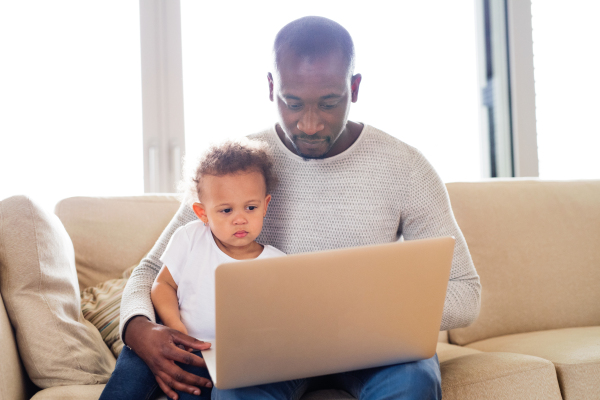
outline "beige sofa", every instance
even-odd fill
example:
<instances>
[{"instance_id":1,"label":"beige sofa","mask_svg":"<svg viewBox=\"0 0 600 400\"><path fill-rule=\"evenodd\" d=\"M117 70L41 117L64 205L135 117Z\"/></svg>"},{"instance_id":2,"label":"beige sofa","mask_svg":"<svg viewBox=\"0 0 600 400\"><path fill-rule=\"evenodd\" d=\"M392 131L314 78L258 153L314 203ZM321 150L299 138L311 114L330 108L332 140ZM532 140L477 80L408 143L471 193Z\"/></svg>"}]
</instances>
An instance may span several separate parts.
<instances>
[{"instance_id":1,"label":"beige sofa","mask_svg":"<svg viewBox=\"0 0 600 400\"><path fill-rule=\"evenodd\" d=\"M440 334L438 353L441 365L443 394L445 399L600 399L600 181L549 182L511 180L471 183L452 183L447 185L456 218L466 238L483 286L481 315L472 326ZM74 244L79 287L83 288L119 276L123 270L139 261L149 249L178 207L177 199L172 196L141 196L118 198L72 198L61 201L55 209ZM5 309L0 301L0 400L37 399L97 399L104 385L69 385L38 390L29 380L22 364L16 337ZM352 398L343 392L331 390L307 394L303 399L341 399ZM3 249L0 242L0 262Z\"/></svg>"}]
</instances>

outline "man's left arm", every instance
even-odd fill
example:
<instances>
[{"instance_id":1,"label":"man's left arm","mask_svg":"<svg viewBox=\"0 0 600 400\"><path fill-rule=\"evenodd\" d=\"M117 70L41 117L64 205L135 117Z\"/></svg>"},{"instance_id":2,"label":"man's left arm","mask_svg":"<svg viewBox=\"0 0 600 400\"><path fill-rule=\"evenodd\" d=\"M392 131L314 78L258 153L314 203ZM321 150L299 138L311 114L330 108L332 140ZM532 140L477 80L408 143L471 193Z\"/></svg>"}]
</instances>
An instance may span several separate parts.
<instances>
[{"instance_id":1,"label":"man's left arm","mask_svg":"<svg viewBox=\"0 0 600 400\"><path fill-rule=\"evenodd\" d=\"M415 151L411 176L409 202L404 206L400 229L405 240L409 240L448 236L454 236L456 241L440 330L452 329L467 326L474 322L479 313L481 285L464 237L454 218L446 188L441 179L431 165L420 152Z\"/></svg>"}]
</instances>

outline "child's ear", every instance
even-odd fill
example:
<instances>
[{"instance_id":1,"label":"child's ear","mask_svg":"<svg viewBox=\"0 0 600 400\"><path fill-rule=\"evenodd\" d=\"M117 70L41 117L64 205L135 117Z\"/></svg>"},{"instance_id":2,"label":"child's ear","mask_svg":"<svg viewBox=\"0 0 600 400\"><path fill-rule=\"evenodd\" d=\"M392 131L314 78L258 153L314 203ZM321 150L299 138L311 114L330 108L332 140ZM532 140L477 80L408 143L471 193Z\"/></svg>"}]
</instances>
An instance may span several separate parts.
<instances>
[{"instance_id":1,"label":"child's ear","mask_svg":"<svg viewBox=\"0 0 600 400\"><path fill-rule=\"evenodd\" d=\"M199 219L203 221L205 224L208 223L208 219L205 208L204 208L203 204L199 203L200 202L195 202L193 205L193 209L195 214L197 215Z\"/></svg>"},{"instance_id":2,"label":"child's ear","mask_svg":"<svg viewBox=\"0 0 600 400\"><path fill-rule=\"evenodd\" d=\"M272 195L268 194L265 199L265 204L264 213L263 217L265 217L267 212L268 206L271 200L271 196Z\"/></svg>"}]
</instances>

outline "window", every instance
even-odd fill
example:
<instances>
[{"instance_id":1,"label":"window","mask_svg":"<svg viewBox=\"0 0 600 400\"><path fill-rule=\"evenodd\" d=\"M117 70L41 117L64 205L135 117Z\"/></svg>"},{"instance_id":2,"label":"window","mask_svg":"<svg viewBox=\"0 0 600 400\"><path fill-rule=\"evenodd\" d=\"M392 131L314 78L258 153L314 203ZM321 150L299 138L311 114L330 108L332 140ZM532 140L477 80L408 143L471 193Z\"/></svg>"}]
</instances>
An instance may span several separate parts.
<instances>
[{"instance_id":1,"label":"window","mask_svg":"<svg viewBox=\"0 0 600 400\"><path fill-rule=\"evenodd\" d=\"M597 17L600 13L600 4L594 1L577 0L566 3L553 1L532 0L532 13L534 66L540 177L544 179L600 179L600 126L597 120L597 116L600 109L600 74L600 53L597 49L600 36L600 26L597 22Z\"/></svg>"},{"instance_id":2,"label":"window","mask_svg":"<svg viewBox=\"0 0 600 400\"><path fill-rule=\"evenodd\" d=\"M0 3L0 51L4 60L0 64L0 199L16 194L28 194L50 210L60 198L76 195L115 195L143 193L142 137L139 14L138 3L117 1L87 2L72 0L58 2L36 1Z\"/></svg>"},{"instance_id":3,"label":"window","mask_svg":"<svg viewBox=\"0 0 600 400\"><path fill-rule=\"evenodd\" d=\"M352 105L350 119L370 124L391 134L422 151L445 181L481 179L478 112L479 102L476 66L475 12L473 2L399 2L305 1L299 4L276 2L236 2L233 8L229 2L203 2L181 0L186 147L187 155L195 156L211 142L230 137L238 137L264 129L276 121L275 107L268 99L267 73L270 69L271 46L277 32L286 23L306 15L319 15L333 19L347 28L354 40L357 54L356 71L363 76L358 102Z\"/></svg>"}]
</instances>

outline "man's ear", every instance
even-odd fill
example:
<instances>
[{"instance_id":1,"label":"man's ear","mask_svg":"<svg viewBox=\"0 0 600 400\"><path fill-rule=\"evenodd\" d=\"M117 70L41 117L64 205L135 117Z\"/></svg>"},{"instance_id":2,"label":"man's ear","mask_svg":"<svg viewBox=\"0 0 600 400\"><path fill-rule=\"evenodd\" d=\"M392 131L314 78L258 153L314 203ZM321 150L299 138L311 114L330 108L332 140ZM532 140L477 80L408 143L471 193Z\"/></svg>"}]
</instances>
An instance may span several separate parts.
<instances>
[{"instance_id":1,"label":"man's ear","mask_svg":"<svg viewBox=\"0 0 600 400\"><path fill-rule=\"evenodd\" d=\"M263 217L265 217L267 212L268 206L271 200L271 196L272 195L268 194L265 199L265 204L264 213Z\"/></svg>"},{"instance_id":2,"label":"man's ear","mask_svg":"<svg viewBox=\"0 0 600 400\"><path fill-rule=\"evenodd\" d=\"M194 212L200 220L206 224L208 221L207 215L205 210L204 205L198 202L193 203L193 208Z\"/></svg>"},{"instance_id":3,"label":"man's ear","mask_svg":"<svg viewBox=\"0 0 600 400\"><path fill-rule=\"evenodd\" d=\"M357 102L359 90L360 85L362 78L361 74L355 74L351 79L351 92L352 90L351 96L352 94L351 100L353 103Z\"/></svg>"},{"instance_id":4,"label":"man's ear","mask_svg":"<svg viewBox=\"0 0 600 400\"><path fill-rule=\"evenodd\" d=\"M272 75L270 72L267 74L267 78L269 83L269 95L270 101L273 101L274 99L273 94L273 90L274 84Z\"/></svg>"}]
</instances>

